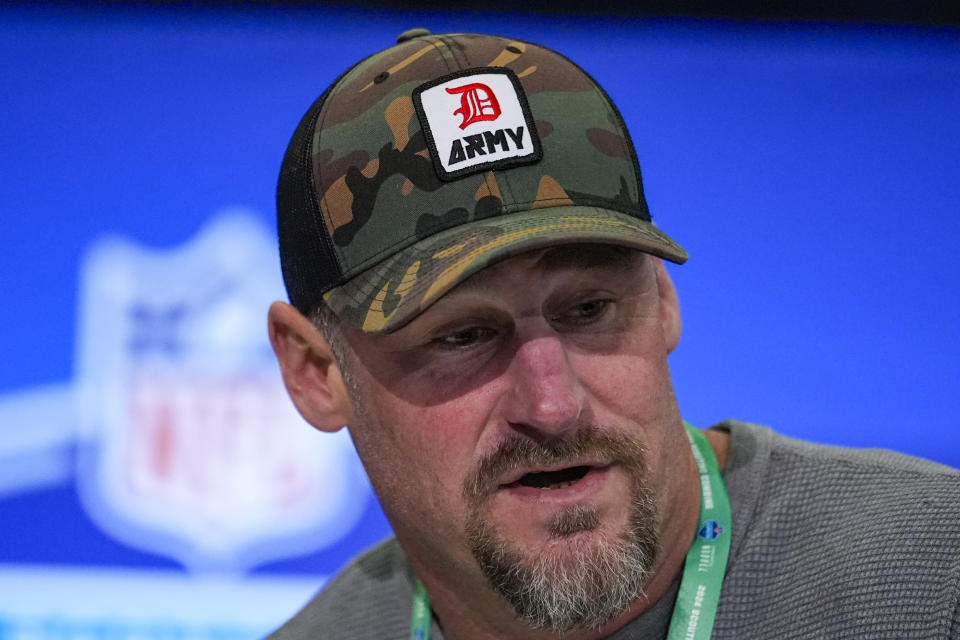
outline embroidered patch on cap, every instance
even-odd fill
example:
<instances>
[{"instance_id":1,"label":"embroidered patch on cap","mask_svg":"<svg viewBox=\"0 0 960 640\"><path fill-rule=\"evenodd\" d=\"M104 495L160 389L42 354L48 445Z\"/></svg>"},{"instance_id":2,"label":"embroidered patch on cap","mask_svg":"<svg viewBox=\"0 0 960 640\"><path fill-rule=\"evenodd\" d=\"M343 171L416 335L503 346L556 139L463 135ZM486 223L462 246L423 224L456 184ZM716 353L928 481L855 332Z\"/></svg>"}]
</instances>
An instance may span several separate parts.
<instances>
[{"instance_id":1,"label":"embroidered patch on cap","mask_svg":"<svg viewBox=\"0 0 960 640\"><path fill-rule=\"evenodd\" d=\"M529 164L541 160L542 151L528 103L520 82L512 71L505 68L488 67L469 69L442 77L420 86L413 93L413 100L438 177L448 181L461 176L486 170Z\"/></svg>"}]
</instances>

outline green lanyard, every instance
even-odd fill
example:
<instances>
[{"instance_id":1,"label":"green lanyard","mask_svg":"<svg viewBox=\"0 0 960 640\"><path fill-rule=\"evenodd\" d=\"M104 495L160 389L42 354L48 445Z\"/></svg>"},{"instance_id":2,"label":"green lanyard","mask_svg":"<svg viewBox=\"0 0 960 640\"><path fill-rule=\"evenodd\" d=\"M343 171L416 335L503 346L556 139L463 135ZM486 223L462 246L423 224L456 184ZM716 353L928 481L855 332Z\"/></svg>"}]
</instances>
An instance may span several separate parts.
<instances>
[{"instance_id":1,"label":"green lanyard","mask_svg":"<svg viewBox=\"0 0 960 640\"><path fill-rule=\"evenodd\" d=\"M700 515L693 544L687 554L680 588L668 631L667 640L708 640L711 636L730 547L732 520L729 500L716 457L707 439L698 429L684 422L695 459L701 488ZM418 580L415 585L410 640L429 640L431 628L431 605L423 584Z\"/></svg>"},{"instance_id":2,"label":"green lanyard","mask_svg":"<svg viewBox=\"0 0 960 640\"><path fill-rule=\"evenodd\" d=\"M421 582L417 579L415 586L411 625L411 640L429 640L431 631L431 607L429 598L424 587Z\"/></svg>"},{"instance_id":3,"label":"green lanyard","mask_svg":"<svg viewBox=\"0 0 960 640\"><path fill-rule=\"evenodd\" d=\"M694 541L686 557L682 580L666 640L708 640L711 636L730 548L732 521L729 499L716 457L705 435L688 423L684 422L692 445L701 487L700 516Z\"/></svg>"}]
</instances>

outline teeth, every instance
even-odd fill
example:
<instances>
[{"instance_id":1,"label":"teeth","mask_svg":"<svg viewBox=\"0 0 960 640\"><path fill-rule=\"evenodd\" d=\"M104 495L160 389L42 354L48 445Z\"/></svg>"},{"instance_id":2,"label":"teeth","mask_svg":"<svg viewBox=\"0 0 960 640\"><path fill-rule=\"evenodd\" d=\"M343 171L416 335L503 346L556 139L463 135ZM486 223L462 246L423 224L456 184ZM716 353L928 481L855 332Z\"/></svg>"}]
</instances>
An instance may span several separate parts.
<instances>
[{"instance_id":1,"label":"teeth","mask_svg":"<svg viewBox=\"0 0 960 640\"><path fill-rule=\"evenodd\" d=\"M540 488L546 490L558 489L568 487L574 484L574 481L564 481L566 482L553 483L546 486Z\"/></svg>"}]
</instances>

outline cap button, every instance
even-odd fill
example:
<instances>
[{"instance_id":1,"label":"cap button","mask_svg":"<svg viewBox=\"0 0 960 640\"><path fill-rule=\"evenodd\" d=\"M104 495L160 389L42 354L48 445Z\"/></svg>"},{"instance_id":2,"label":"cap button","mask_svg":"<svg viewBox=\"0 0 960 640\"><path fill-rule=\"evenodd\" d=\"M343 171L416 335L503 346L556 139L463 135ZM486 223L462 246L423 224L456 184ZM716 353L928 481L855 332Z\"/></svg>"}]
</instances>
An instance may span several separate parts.
<instances>
[{"instance_id":1,"label":"cap button","mask_svg":"<svg viewBox=\"0 0 960 640\"><path fill-rule=\"evenodd\" d=\"M397 39L397 43L401 43L415 38L423 36L430 35L430 31L426 29L422 28L414 28L403 32L399 35Z\"/></svg>"}]
</instances>

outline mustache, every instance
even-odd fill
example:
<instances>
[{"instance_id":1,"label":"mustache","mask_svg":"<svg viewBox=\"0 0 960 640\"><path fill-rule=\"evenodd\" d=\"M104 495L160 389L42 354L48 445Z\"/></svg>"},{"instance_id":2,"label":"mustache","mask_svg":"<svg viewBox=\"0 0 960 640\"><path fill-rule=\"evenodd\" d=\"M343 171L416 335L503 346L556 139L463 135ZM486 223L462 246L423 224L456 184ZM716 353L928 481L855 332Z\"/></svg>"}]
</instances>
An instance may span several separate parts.
<instances>
[{"instance_id":1,"label":"mustache","mask_svg":"<svg viewBox=\"0 0 960 640\"><path fill-rule=\"evenodd\" d=\"M550 466L589 458L630 467L641 472L645 470L647 450L640 441L620 434L610 432L591 425L582 428L569 437L541 441L515 434L501 442L496 449L481 459L464 484L463 493L468 500L476 504L493 494L500 485L500 480L504 475L524 468Z\"/></svg>"}]
</instances>

